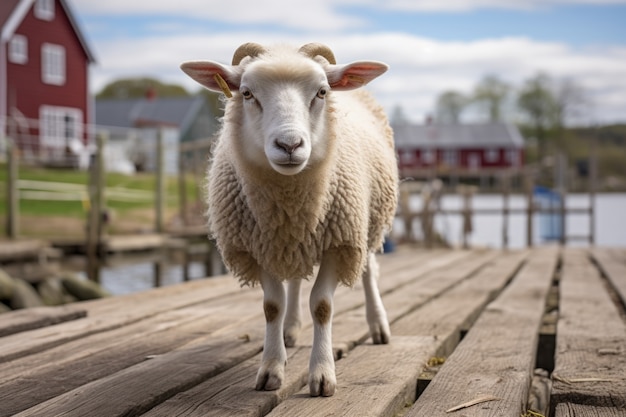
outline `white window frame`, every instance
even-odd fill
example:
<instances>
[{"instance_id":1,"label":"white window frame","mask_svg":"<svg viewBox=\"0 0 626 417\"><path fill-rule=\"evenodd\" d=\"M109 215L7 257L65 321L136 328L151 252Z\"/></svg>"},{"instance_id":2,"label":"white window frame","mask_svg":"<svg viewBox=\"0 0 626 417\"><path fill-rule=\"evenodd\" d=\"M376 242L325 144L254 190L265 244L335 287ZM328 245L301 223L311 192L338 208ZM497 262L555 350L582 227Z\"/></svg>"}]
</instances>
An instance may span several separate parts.
<instances>
[{"instance_id":1,"label":"white window frame","mask_svg":"<svg viewBox=\"0 0 626 417\"><path fill-rule=\"evenodd\" d=\"M15 34L11 39L9 45L9 61L16 64L26 64L28 61L28 39L25 35Z\"/></svg>"},{"instance_id":2,"label":"white window frame","mask_svg":"<svg viewBox=\"0 0 626 417\"><path fill-rule=\"evenodd\" d=\"M486 148L484 152L485 156L485 161L489 163L494 163L498 162L499 158L499 149L495 148L488 148L487 150Z\"/></svg>"},{"instance_id":3,"label":"white window frame","mask_svg":"<svg viewBox=\"0 0 626 417\"><path fill-rule=\"evenodd\" d=\"M34 8L34 15L39 19L49 21L53 20L55 16L55 0L36 0Z\"/></svg>"},{"instance_id":4,"label":"white window frame","mask_svg":"<svg viewBox=\"0 0 626 417\"><path fill-rule=\"evenodd\" d=\"M444 164L452 167L457 166L458 162L458 151L455 149L445 149L443 152L442 159Z\"/></svg>"},{"instance_id":5,"label":"white window frame","mask_svg":"<svg viewBox=\"0 0 626 417\"><path fill-rule=\"evenodd\" d=\"M42 81L47 84L56 85L64 85L66 80L66 55L64 46L47 43L43 43L41 51L41 63Z\"/></svg>"},{"instance_id":6,"label":"white window frame","mask_svg":"<svg viewBox=\"0 0 626 417\"><path fill-rule=\"evenodd\" d=\"M415 151L410 149L404 149L400 151L400 161L402 165L412 165L414 164L416 159L415 155Z\"/></svg>"},{"instance_id":7,"label":"white window frame","mask_svg":"<svg viewBox=\"0 0 626 417\"><path fill-rule=\"evenodd\" d=\"M421 152L421 159L422 163L427 164L431 164L434 162L435 158L435 151L432 149L423 149Z\"/></svg>"},{"instance_id":8,"label":"white window frame","mask_svg":"<svg viewBox=\"0 0 626 417\"><path fill-rule=\"evenodd\" d=\"M81 109L74 108L44 105L40 107L39 113L40 137L40 144L45 147L64 151L70 145L73 140L83 141L83 113Z\"/></svg>"}]
</instances>

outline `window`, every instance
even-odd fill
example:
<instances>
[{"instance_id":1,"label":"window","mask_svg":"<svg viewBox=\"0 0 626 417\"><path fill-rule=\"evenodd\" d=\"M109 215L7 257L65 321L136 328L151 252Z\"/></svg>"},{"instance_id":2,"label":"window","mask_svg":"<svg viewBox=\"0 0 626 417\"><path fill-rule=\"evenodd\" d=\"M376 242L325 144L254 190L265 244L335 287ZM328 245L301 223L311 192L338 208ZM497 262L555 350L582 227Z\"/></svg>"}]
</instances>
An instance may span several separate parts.
<instances>
[{"instance_id":1,"label":"window","mask_svg":"<svg viewBox=\"0 0 626 417\"><path fill-rule=\"evenodd\" d=\"M9 58L10 62L17 64L26 64L28 61L28 41L26 37L27 36L15 34L12 38L9 45Z\"/></svg>"},{"instance_id":2,"label":"window","mask_svg":"<svg viewBox=\"0 0 626 417\"><path fill-rule=\"evenodd\" d=\"M499 158L499 153L498 149L489 149L485 150L485 158L486 162L491 163L493 163L498 162Z\"/></svg>"},{"instance_id":3,"label":"window","mask_svg":"<svg viewBox=\"0 0 626 417\"><path fill-rule=\"evenodd\" d=\"M45 43L42 47L42 79L45 84L60 85L65 84L66 74L65 54L65 50L63 46Z\"/></svg>"},{"instance_id":4,"label":"window","mask_svg":"<svg viewBox=\"0 0 626 417\"><path fill-rule=\"evenodd\" d=\"M456 150L452 150L448 149L443 152L443 161L445 165L450 166L452 167L457 165L457 162L458 154Z\"/></svg>"},{"instance_id":5,"label":"window","mask_svg":"<svg viewBox=\"0 0 626 417\"><path fill-rule=\"evenodd\" d=\"M402 165L413 165L415 162L415 152L411 150L401 150L400 153L400 161Z\"/></svg>"},{"instance_id":6,"label":"window","mask_svg":"<svg viewBox=\"0 0 626 417\"><path fill-rule=\"evenodd\" d=\"M40 141L42 146L58 149L64 151L68 147L72 145L72 142L78 140L82 142L83 128L83 117L81 109L50 106L42 106L40 109Z\"/></svg>"},{"instance_id":7,"label":"window","mask_svg":"<svg viewBox=\"0 0 626 417\"><path fill-rule=\"evenodd\" d=\"M421 158L423 163L426 164L432 164L434 161L434 151L431 149L423 149L421 153Z\"/></svg>"},{"instance_id":8,"label":"window","mask_svg":"<svg viewBox=\"0 0 626 417\"><path fill-rule=\"evenodd\" d=\"M55 13L55 0L36 0L35 4L34 13L38 19L45 20L49 21L54 19Z\"/></svg>"},{"instance_id":9,"label":"window","mask_svg":"<svg viewBox=\"0 0 626 417\"><path fill-rule=\"evenodd\" d=\"M516 167L521 165L520 163L519 152L515 149L508 149L506 153L506 159L510 166Z\"/></svg>"}]
</instances>

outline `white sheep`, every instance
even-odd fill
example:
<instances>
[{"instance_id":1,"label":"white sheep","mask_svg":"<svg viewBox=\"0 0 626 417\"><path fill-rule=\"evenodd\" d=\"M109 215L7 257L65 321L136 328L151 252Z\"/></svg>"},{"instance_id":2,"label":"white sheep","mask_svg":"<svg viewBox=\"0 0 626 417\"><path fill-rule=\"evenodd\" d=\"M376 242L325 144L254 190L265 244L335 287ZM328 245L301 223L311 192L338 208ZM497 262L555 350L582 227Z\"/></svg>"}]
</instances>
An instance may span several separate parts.
<instances>
[{"instance_id":1,"label":"white sheep","mask_svg":"<svg viewBox=\"0 0 626 417\"><path fill-rule=\"evenodd\" d=\"M310 362L309 387L311 396L331 396L335 392L336 382L331 333L334 291L339 282L351 286L362 275L365 292L367 319L374 344L388 343L390 335L388 320L377 287L378 267L374 252L381 248L385 232L390 229L395 211L397 195L397 168L391 129L381 107L365 91L345 92L362 86L388 70L384 63L364 61L337 66L331 49L321 44L308 44L299 49L283 46L267 48L256 44L244 44L236 50L231 66L209 61L194 61L181 64L182 70L205 87L233 97L226 104L222 129L215 147L208 182L208 222L226 265L244 284L262 283L266 329L262 362L256 381L256 390L276 390L282 385L287 356L285 346L294 346L301 325L299 304L301 280L312 276L317 265L319 269L310 297L310 306L314 327L314 337ZM288 281L287 293L282 281Z\"/></svg>"}]
</instances>

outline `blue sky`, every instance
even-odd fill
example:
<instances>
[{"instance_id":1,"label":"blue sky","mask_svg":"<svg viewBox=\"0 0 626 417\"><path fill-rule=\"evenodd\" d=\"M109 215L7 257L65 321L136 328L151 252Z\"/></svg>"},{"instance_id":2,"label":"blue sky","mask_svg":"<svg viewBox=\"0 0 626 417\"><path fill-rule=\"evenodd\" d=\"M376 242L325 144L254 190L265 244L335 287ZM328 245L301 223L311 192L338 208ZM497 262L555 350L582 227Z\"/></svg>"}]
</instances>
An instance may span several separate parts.
<instances>
[{"instance_id":1,"label":"blue sky","mask_svg":"<svg viewBox=\"0 0 626 417\"><path fill-rule=\"evenodd\" d=\"M580 87L588 99L584 109L572 118L579 123L626 121L626 0L387 0L383 2L375 0L270 0L266 1L242 0L217 1L211 0L71 0L98 60L92 72L91 88L96 91L108 82L120 77L151 76L182 84L190 90L198 88L179 71L178 66L183 60L206 59L228 62L237 45L249 41L264 43L290 42L296 45L312 41L321 41L332 47L340 61L364 59L385 61L392 69L369 87L388 110L400 106L411 119L420 121L433 110L435 99L442 91L451 89L469 94L480 79L487 74L494 74L518 89L525 80L541 71L551 75L557 84L568 80ZM480 119L480 113L468 116Z\"/></svg>"}]
</instances>

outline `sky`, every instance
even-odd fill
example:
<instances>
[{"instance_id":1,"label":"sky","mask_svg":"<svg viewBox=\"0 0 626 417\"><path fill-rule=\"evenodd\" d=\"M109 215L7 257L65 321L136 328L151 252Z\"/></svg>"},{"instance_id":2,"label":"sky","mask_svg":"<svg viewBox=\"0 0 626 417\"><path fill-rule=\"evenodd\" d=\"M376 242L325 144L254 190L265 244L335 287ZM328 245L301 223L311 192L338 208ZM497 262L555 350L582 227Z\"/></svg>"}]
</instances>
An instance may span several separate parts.
<instances>
[{"instance_id":1,"label":"sky","mask_svg":"<svg viewBox=\"0 0 626 417\"><path fill-rule=\"evenodd\" d=\"M230 63L234 51L240 44L251 41L263 44L290 43L298 46L310 42L322 42L331 47L340 64L360 60L384 61L391 69L367 86L390 114L399 108L412 122L421 123L434 112L436 99L443 91L452 90L469 95L484 76L495 75L518 92L525 81L541 72L549 75L556 85L571 82L581 90L584 101L570 117L570 123L579 125L626 122L626 0L240 0L69 0L98 62L92 67L90 88L95 93L108 83L119 78L150 76L171 83L181 84L191 92L201 88L179 70L182 61L204 59ZM482 113L476 109L465 114L466 121L481 121ZM510 110L506 116L516 121L520 116Z\"/></svg>"}]
</instances>

